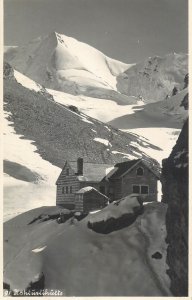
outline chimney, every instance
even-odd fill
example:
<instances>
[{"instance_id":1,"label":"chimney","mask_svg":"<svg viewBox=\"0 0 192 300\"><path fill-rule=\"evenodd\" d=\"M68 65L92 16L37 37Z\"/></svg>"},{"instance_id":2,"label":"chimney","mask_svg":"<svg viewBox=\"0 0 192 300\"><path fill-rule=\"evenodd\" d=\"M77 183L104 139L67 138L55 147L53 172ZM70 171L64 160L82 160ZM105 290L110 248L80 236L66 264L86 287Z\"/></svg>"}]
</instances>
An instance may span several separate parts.
<instances>
[{"instance_id":1,"label":"chimney","mask_svg":"<svg viewBox=\"0 0 192 300\"><path fill-rule=\"evenodd\" d=\"M83 175L83 158L78 158L77 161L77 174L79 175Z\"/></svg>"}]
</instances>

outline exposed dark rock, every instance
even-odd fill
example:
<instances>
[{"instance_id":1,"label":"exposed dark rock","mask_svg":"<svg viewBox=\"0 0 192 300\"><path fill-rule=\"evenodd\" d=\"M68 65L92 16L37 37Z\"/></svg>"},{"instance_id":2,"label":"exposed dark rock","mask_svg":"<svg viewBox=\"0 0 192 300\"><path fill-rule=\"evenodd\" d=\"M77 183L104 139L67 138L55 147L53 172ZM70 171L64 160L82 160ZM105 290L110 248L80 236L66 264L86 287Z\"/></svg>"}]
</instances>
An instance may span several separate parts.
<instances>
[{"instance_id":1,"label":"exposed dark rock","mask_svg":"<svg viewBox=\"0 0 192 300\"><path fill-rule=\"evenodd\" d=\"M157 259L161 259L162 258L162 254L161 253L157 251L158 252L155 252L152 256L152 258Z\"/></svg>"},{"instance_id":2,"label":"exposed dark rock","mask_svg":"<svg viewBox=\"0 0 192 300\"><path fill-rule=\"evenodd\" d=\"M189 78L189 74L187 73L184 79L184 88L187 88L188 86Z\"/></svg>"},{"instance_id":3,"label":"exposed dark rock","mask_svg":"<svg viewBox=\"0 0 192 300\"><path fill-rule=\"evenodd\" d=\"M73 216L73 212L71 212L67 210L63 209L63 211L59 212L60 211L47 214L41 214L28 223L28 225L30 225L34 223L39 223L44 222L50 220L57 220L59 224L60 223L64 223L65 222Z\"/></svg>"},{"instance_id":4,"label":"exposed dark rock","mask_svg":"<svg viewBox=\"0 0 192 300\"><path fill-rule=\"evenodd\" d=\"M11 65L8 63L4 61L3 72L3 78L6 79L4 78L9 79L13 79L14 77L14 71Z\"/></svg>"},{"instance_id":5,"label":"exposed dark rock","mask_svg":"<svg viewBox=\"0 0 192 300\"><path fill-rule=\"evenodd\" d=\"M172 96L175 96L178 92L178 88L176 87L174 87L172 91Z\"/></svg>"},{"instance_id":6,"label":"exposed dark rock","mask_svg":"<svg viewBox=\"0 0 192 300\"><path fill-rule=\"evenodd\" d=\"M182 107L183 106L185 110L188 110L188 92L184 97L182 101L180 106Z\"/></svg>"},{"instance_id":7,"label":"exposed dark rock","mask_svg":"<svg viewBox=\"0 0 192 300\"><path fill-rule=\"evenodd\" d=\"M70 110L76 113L80 113L77 107L73 105L70 105L68 106Z\"/></svg>"},{"instance_id":8,"label":"exposed dark rock","mask_svg":"<svg viewBox=\"0 0 192 300\"><path fill-rule=\"evenodd\" d=\"M168 248L167 251L167 262L169 267L168 274L171 280L171 290L174 296L188 296L188 119L184 125L181 133L168 159L163 160L162 177L162 182L163 202L168 203L168 208L166 217L167 237Z\"/></svg>"},{"instance_id":9,"label":"exposed dark rock","mask_svg":"<svg viewBox=\"0 0 192 300\"><path fill-rule=\"evenodd\" d=\"M45 277L43 273L39 274L38 273L37 279L34 281L29 283L29 285L26 290L26 292L30 293L33 292L40 292L44 290L45 281Z\"/></svg>"}]
</instances>

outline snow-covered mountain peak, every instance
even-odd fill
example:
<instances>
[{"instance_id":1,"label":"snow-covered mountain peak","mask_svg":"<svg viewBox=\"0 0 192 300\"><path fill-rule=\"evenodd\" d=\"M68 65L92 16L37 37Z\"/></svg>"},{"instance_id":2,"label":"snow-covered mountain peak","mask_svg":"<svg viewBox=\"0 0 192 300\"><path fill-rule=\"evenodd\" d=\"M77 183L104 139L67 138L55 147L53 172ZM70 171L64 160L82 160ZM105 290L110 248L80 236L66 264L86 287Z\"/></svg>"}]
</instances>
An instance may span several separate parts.
<instances>
[{"instance_id":1,"label":"snow-covered mountain peak","mask_svg":"<svg viewBox=\"0 0 192 300\"><path fill-rule=\"evenodd\" d=\"M74 38L56 32L52 32L46 36L35 39L30 42L26 45L19 47L13 52L5 52L5 60L10 63L14 68L30 78L43 85L46 87L67 92L71 94L83 94L90 95L94 97L96 93L103 94L103 91L109 90L116 91L116 76L133 66L110 58L95 48L85 43L79 41Z\"/></svg>"}]
</instances>

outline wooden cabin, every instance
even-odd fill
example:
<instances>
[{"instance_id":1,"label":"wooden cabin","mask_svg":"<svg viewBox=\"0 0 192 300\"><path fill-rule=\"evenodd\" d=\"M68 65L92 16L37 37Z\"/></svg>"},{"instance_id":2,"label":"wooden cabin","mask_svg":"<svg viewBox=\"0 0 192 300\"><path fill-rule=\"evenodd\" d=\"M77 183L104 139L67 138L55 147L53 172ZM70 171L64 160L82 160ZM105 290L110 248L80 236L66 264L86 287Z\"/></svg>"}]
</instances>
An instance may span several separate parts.
<instances>
[{"instance_id":1,"label":"wooden cabin","mask_svg":"<svg viewBox=\"0 0 192 300\"><path fill-rule=\"evenodd\" d=\"M100 182L105 175L108 169L114 166L106 164L89 163L83 162L83 158L78 158L77 162L71 161L66 161L64 166L58 178L56 183L57 187L56 201L56 205L61 206L68 209L73 210L75 209L75 198L76 192L85 187L89 186L93 187L98 190L100 186Z\"/></svg>"},{"instance_id":2,"label":"wooden cabin","mask_svg":"<svg viewBox=\"0 0 192 300\"><path fill-rule=\"evenodd\" d=\"M159 175L141 159L137 159L116 164L112 170L104 177L100 184L100 189L103 193L109 197L111 201L117 200L122 198L130 194L139 194L144 202L157 201L157 183L159 179Z\"/></svg>"},{"instance_id":3,"label":"wooden cabin","mask_svg":"<svg viewBox=\"0 0 192 300\"><path fill-rule=\"evenodd\" d=\"M97 190L94 188L90 186L88 186L81 189L77 192L75 194L75 211L83 213L88 213L94 211L99 210L103 208L108 204L109 200L109 198L101 193Z\"/></svg>"}]
</instances>

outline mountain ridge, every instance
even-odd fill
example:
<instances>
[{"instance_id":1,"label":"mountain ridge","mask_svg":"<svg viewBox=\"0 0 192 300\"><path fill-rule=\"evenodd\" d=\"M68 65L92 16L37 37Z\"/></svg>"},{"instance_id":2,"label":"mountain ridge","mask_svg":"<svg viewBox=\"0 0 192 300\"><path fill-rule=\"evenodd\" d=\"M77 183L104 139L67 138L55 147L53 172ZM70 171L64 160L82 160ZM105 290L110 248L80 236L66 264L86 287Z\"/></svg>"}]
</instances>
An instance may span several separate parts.
<instances>
[{"instance_id":1,"label":"mountain ridge","mask_svg":"<svg viewBox=\"0 0 192 300\"><path fill-rule=\"evenodd\" d=\"M146 103L160 101L164 100L167 96L171 96L171 94L174 88L175 87L181 90L183 87L184 78L188 72L188 55L184 53L170 53L163 57L157 56L147 58L146 60L135 65L119 75L117 78L117 89L121 92L127 95L138 96L142 97Z\"/></svg>"}]
</instances>

